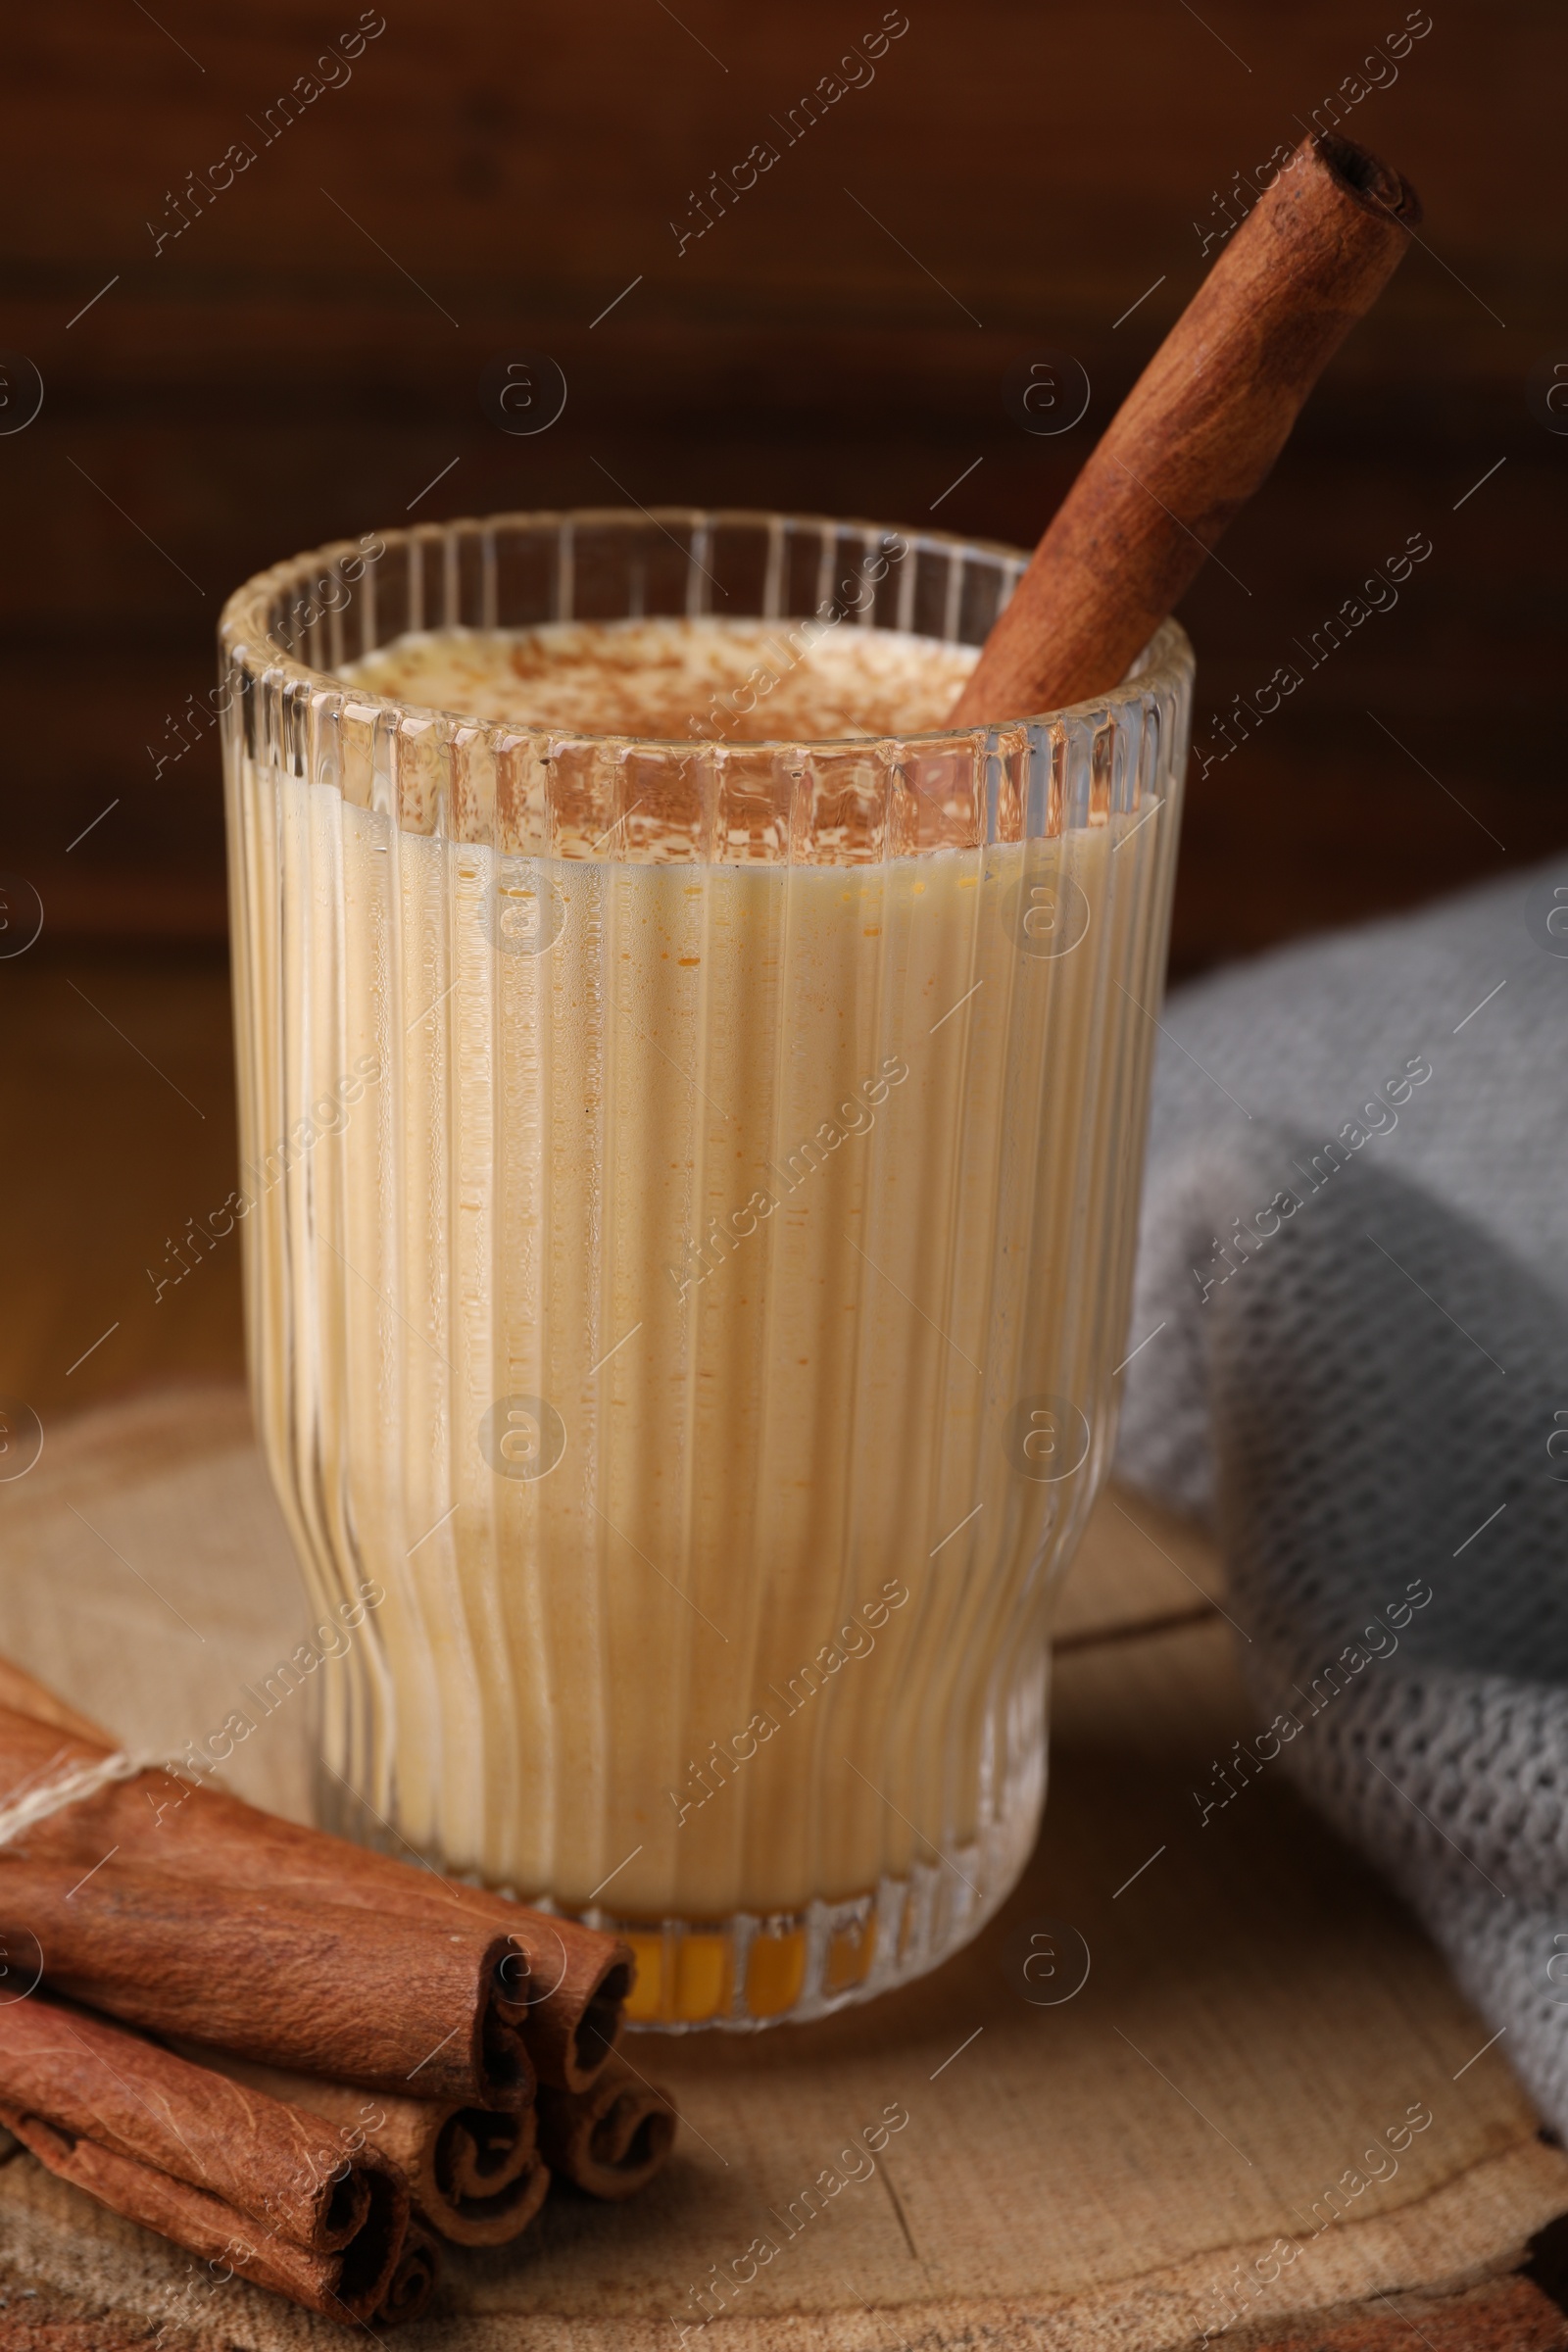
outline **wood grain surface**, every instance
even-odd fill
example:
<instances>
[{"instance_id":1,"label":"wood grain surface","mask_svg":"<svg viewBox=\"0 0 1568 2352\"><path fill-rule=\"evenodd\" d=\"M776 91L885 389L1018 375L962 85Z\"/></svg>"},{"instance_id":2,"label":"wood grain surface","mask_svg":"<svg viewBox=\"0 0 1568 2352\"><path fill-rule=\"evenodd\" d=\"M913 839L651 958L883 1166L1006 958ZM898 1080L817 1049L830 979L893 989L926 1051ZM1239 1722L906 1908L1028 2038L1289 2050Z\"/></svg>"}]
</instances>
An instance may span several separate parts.
<instances>
[{"instance_id":1,"label":"wood grain surface","mask_svg":"<svg viewBox=\"0 0 1568 2352\"><path fill-rule=\"evenodd\" d=\"M919 1984L812 2027L754 2035L633 2036L630 2062L672 2086L683 2122L674 2161L639 2201L617 2209L555 2199L516 2247L454 2254L440 2301L406 2339L412 2352L499 2352L520 2333L564 2352L647 2352L711 2312L699 2340L744 2352L779 2344L871 2352L990 2340L1038 2352L1172 2352L1224 2323L1230 2341L1382 2347L1422 2333L1438 2347L1559 2341L1533 2291L1493 2289L1568 2205L1568 2158L1544 2140L1505 2062L1408 1919L1276 1779L1200 1830L1190 1791L1251 1720L1202 1540L1114 1490L1100 1509L1069 1581L1054 1677L1053 1786L1042 1843L1017 1892L978 1941ZM0 1592L0 1646L130 1741L181 1743L299 1638L304 1610L237 1389L148 1395L58 1427L34 1471L0 1491L0 1536L12 1573ZM180 2274L175 2258L18 2159L0 2169L0 2239L17 2279L47 2297L92 2296L116 2324L158 2317ZM243 1748L246 1793L296 1811L307 1800L308 1699L295 1692ZM311 2344L309 2322L235 2284L192 2332L195 2347ZM1046 1937L1066 1998L1041 2004L1019 1959Z\"/></svg>"}]
</instances>

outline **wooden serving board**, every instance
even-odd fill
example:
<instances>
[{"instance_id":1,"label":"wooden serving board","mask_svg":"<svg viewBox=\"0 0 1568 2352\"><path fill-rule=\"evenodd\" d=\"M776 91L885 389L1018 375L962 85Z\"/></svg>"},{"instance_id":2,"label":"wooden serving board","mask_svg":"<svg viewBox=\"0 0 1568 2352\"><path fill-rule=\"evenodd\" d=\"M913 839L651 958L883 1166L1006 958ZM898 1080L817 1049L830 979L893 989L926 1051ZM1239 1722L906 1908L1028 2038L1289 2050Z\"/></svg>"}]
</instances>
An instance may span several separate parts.
<instances>
[{"instance_id":1,"label":"wooden serving board","mask_svg":"<svg viewBox=\"0 0 1568 2352\"><path fill-rule=\"evenodd\" d=\"M1212 2340L1250 2344L1547 2347L1568 2342L1559 2313L1513 2272L1533 2235L1568 2209L1568 2157L1547 2142L1504 2061L1411 1921L1274 1775L1201 1829L1191 1791L1251 1721L1207 1544L1143 1501L1113 1491L1102 1502L1064 1594L1054 1674L1053 1782L1044 1836L1022 1886L978 1941L922 1984L822 2024L748 2036L637 2034L632 2062L674 2089L684 2122L676 2161L643 2200L614 2210L558 2197L514 2248L452 2258L435 2314L397 2337L407 2352L493 2352L524 2342L553 2352L752 2351L918 2352L965 2344L1152 2352ZM238 1389L160 1392L53 1429L36 1468L0 1490L0 1646L133 1744L176 1747L223 1719L230 1690L261 1678L302 1636L306 1609ZM17 2158L0 2167L0 2350L146 2343L191 2275L186 2258ZM206 2297L182 2341L192 2347L294 2347L343 2341L332 2328L236 2281ZM229 1783L244 1795L303 1818L308 1796L308 1721L285 1705L236 1754Z\"/></svg>"}]
</instances>

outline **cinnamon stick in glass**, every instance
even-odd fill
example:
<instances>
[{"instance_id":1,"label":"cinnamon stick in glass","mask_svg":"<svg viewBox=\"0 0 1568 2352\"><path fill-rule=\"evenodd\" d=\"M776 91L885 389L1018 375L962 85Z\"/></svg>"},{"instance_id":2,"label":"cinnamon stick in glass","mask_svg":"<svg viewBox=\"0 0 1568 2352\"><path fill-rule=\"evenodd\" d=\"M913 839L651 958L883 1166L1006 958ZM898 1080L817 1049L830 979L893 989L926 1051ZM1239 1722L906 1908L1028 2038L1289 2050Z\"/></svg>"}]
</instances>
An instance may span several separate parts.
<instances>
[{"instance_id":1,"label":"cinnamon stick in glass","mask_svg":"<svg viewBox=\"0 0 1568 2352\"><path fill-rule=\"evenodd\" d=\"M540 2080L564 2088L585 2089L608 2058L621 2030L623 2006L635 1970L630 1948L616 1938L442 1877L417 1861L405 1862L270 1815L210 1786L197 1786L157 1768L115 1786L28 1830L29 1853L87 1869L118 1845L117 1865L141 1866L203 1883L217 1879L303 1903L327 1902L366 1910L381 1920L435 1922L507 1936L514 1949L497 1992L497 2013L522 2035ZM50 1732L30 1713L0 1704L0 1805L32 1775L52 1774L108 1751L109 1740Z\"/></svg>"},{"instance_id":2,"label":"cinnamon stick in glass","mask_svg":"<svg viewBox=\"0 0 1568 2352\"><path fill-rule=\"evenodd\" d=\"M542 2087L538 2100L540 2145L550 2165L581 2189L600 2199L618 2202L636 2193L662 2169L673 2146L677 2118L670 2094L644 2080L618 2056L612 2058L586 2092L569 2094Z\"/></svg>"},{"instance_id":3,"label":"cinnamon stick in glass","mask_svg":"<svg viewBox=\"0 0 1568 2352\"><path fill-rule=\"evenodd\" d=\"M324 2120L220 2077L85 2011L61 2006L37 1994L0 2006L0 2120L49 2169L127 2218L318 2313L351 2325L376 2312L397 2272L409 2217L409 2192L396 2167L370 2149L346 2159L340 2139Z\"/></svg>"},{"instance_id":4,"label":"cinnamon stick in glass","mask_svg":"<svg viewBox=\"0 0 1568 2352\"><path fill-rule=\"evenodd\" d=\"M1116 686L1177 602L1231 520L1267 475L1320 372L1396 270L1422 216L1416 193L1395 170L1348 140L1328 135L1302 142L1230 241L1110 423L1048 528L947 722L955 727L1022 717L1094 698Z\"/></svg>"},{"instance_id":5,"label":"cinnamon stick in glass","mask_svg":"<svg viewBox=\"0 0 1568 2352\"><path fill-rule=\"evenodd\" d=\"M406 2095L415 2084L436 2096L497 2108L529 2104L535 2084L520 2035L498 1996L498 1973L512 1952L507 1936L459 1912L438 1923L385 1916L322 1899L304 1902L248 1886L149 1870L103 1846L88 1877L72 1861L38 1859L39 1829L27 1833L25 1853L0 1849L0 1931L16 1948L21 1938L35 1937L47 1985L148 2031L191 2037L307 2073L340 2076Z\"/></svg>"}]
</instances>

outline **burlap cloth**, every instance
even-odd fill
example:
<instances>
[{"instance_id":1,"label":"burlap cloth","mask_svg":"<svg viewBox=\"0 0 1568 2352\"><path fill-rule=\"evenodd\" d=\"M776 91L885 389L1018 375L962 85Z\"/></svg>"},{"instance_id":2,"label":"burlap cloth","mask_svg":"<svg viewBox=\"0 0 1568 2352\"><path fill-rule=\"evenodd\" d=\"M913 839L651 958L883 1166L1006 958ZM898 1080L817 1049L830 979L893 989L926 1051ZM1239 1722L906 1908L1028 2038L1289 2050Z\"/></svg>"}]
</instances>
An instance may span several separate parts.
<instances>
[{"instance_id":1,"label":"burlap cloth","mask_svg":"<svg viewBox=\"0 0 1568 2352\"><path fill-rule=\"evenodd\" d=\"M512 2250L453 2258L435 2314L397 2338L407 2351L650 2351L743 2352L763 2344L852 2352L975 2344L1149 2352L1209 2340L1267 2341L1359 2304L1405 2314L1404 2340L1455 2343L1454 2315L1420 2299L1510 2269L1532 2233L1568 2207L1568 2158L1545 2142L1511 2073L1413 1925L1274 1775L1200 1836L1192 1793L1252 1723L1214 1591L1213 1555L1178 1522L1114 1494L1102 1504L1067 1592L1054 1677L1053 1788L1043 1841L1019 1893L977 1943L920 1985L815 2027L753 2036L638 2037L635 2062L674 2087L685 2123L676 2162L643 2200L617 2210L553 2198L540 2225ZM304 1604L237 1391L153 1396L52 1431L38 1466L0 1492L0 1646L131 1741L176 1746L222 1721L238 1684L259 1681L303 1634ZM16 2158L0 2167L0 2345L150 2343L192 2274L186 2258ZM341 2332L233 2281L166 2343L268 2349L342 2342ZM308 1722L283 1705L234 1758L232 1787L296 1815L306 1807ZM1073 1998L1037 2006L1019 1970L1030 1933L1050 1935L1069 1983L1077 1932L1092 1963ZM807 2185L863 2168L840 2153L890 2106L908 2115L865 2179L848 2181L788 2233ZM693 2290L737 2269L760 2234L780 2249L704 2328Z\"/></svg>"}]
</instances>

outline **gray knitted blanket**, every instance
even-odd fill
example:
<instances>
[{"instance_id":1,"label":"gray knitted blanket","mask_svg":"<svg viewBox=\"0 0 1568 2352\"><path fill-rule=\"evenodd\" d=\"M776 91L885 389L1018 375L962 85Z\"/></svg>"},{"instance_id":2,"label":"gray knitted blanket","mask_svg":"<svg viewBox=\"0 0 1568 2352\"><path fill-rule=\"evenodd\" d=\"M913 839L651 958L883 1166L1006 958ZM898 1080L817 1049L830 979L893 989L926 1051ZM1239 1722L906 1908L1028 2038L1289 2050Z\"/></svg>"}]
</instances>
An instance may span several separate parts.
<instances>
[{"instance_id":1,"label":"gray knitted blanket","mask_svg":"<svg viewBox=\"0 0 1568 2352\"><path fill-rule=\"evenodd\" d=\"M1198 1822L1210 1829L1262 1771L1287 1771L1411 1901L1552 2126L1568 2137L1568 861L1403 918L1283 951L1174 993L1162 1017L1118 1470L1132 1484L1210 1522L1221 1542L1260 1728L1193 1798Z\"/></svg>"}]
</instances>

